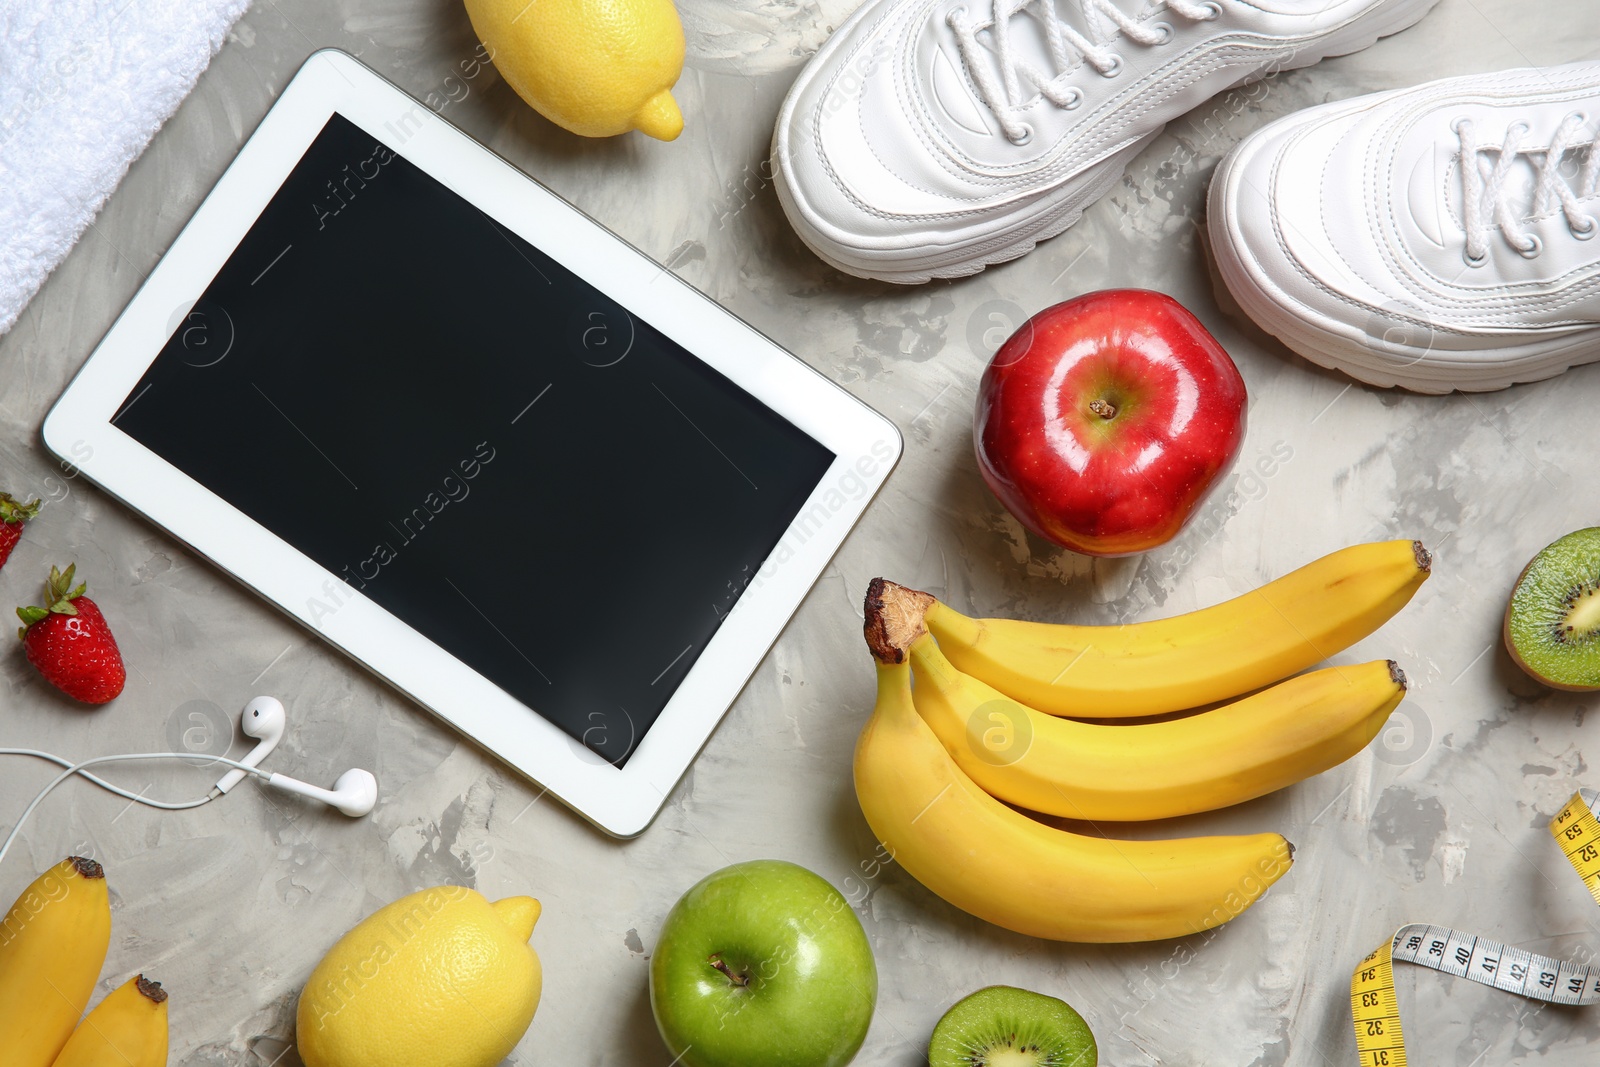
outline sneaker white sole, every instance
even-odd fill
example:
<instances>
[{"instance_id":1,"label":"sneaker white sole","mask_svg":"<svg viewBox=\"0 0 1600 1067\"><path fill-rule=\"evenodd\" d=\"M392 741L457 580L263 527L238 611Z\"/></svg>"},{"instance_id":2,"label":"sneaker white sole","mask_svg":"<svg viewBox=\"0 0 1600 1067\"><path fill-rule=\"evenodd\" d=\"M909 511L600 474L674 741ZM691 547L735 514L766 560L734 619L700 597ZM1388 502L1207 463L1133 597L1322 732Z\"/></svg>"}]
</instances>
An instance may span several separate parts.
<instances>
[{"instance_id":1,"label":"sneaker white sole","mask_svg":"<svg viewBox=\"0 0 1600 1067\"><path fill-rule=\"evenodd\" d=\"M1373 337L1357 326L1325 316L1285 294L1248 250L1229 205L1238 203L1240 179L1254 154L1248 142L1225 157L1215 171L1208 195L1207 222L1214 285L1227 290L1217 295L1224 307L1231 301L1250 320L1308 361L1371 385L1436 395L1454 392L1488 392L1552 377L1576 366L1600 360L1600 332L1575 332L1472 353ZM1420 333L1447 332L1418 323ZM1300 121L1320 122L1320 114Z\"/></svg>"},{"instance_id":2,"label":"sneaker white sole","mask_svg":"<svg viewBox=\"0 0 1600 1067\"><path fill-rule=\"evenodd\" d=\"M1017 216L1010 226L986 238L972 249L964 246L954 259L950 253L926 256L892 268L879 259L863 259L858 252L853 258L848 246L827 239L813 223L810 215L795 198L788 185L774 145L773 183L779 200L797 235L814 254L834 268L858 277L909 285L925 283L935 279L953 279L973 275L992 265L1018 258L1032 250L1039 242L1061 234L1080 219L1085 209L1106 195L1121 178L1129 162L1163 131L1159 129L1080 176L1092 183L1087 194L1060 202L1042 201L1044 210L1033 216Z\"/></svg>"},{"instance_id":3,"label":"sneaker white sole","mask_svg":"<svg viewBox=\"0 0 1600 1067\"><path fill-rule=\"evenodd\" d=\"M922 284L934 279L962 278L1027 254L1040 242L1059 235L1079 220L1084 211L1112 190L1133 158L1163 131L1159 127L1134 144L1082 172L1058 196L1041 202L1044 209L1021 219L972 246L965 245L902 262L886 262L884 257L829 238L807 206L790 190L777 144L777 131L793 121L792 107L802 88L818 71L808 62L787 95L775 127L771 153L774 187L792 227L811 251L834 268L856 276L901 284ZM1295 54L1289 62L1271 67L1274 73L1311 66L1326 59L1362 51L1381 39L1416 25L1439 0L1392 0L1319 41L1317 46ZM863 4L835 33L841 33L866 16L871 4ZM1249 84L1269 73L1265 70L1243 76L1233 87Z\"/></svg>"}]
</instances>

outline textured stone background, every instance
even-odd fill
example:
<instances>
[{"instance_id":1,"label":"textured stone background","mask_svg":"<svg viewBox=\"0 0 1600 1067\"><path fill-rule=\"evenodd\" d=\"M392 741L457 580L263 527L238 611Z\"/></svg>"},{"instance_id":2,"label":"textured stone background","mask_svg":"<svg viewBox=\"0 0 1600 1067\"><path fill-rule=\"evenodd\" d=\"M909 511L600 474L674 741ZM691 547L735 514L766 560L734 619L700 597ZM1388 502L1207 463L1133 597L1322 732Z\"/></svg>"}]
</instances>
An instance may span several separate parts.
<instances>
[{"instance_id":1,"label":"textured stone background","mask_svg":"<svg viewBox=\"0 0 1600 1067\"><path fill-rule=\"evenodd\" d=\"M945 1006L980 984L1013 983L1062 994L1091 1019L1108 1065L1346 1065L1354 1062L1346 987L1353 962L1406 920L1457 925L1544 953L1580 953L1600 947L1600 916L1542 829L1586 772L1590 698L1544 691L1517 673L1498 644L1499 611L1521 563L1556 535L1594 522L1592 406L1600 369L1484 397L1429 398L1374 391L1312 368L1217 308L1202 259L1203 187L1218 156L1250 130L1301 106L1442 75L1600 56L1600 12L1560 0L1445 0L1419 27L1364 52L1224 96L1170 127L1077 227L1019 261L961 282L905 289L850 280L822 266L790 234L764 175L772 119L797 67L847 13L850 0L683 0L691 61L677 92L690 123L680 142L576 140L527 110L490 69L467 82L455 74L477 44L455 0L260 0L67 261L0 344L0 482L52 501L0 580L0 602L25 602L48 563L77 559L117 627L133 675L114 707L86 713L47 692L14 646L0 657L0 738L81 755L158 748L233 717L249 694L272 691L288 703L295 726L272 766L317 783L356 763L379 773L384 802L359 823L247 787L199 812L164 816L75 785L45 805L0 875L6 901L40 868L76 847L107 862L117 911L105 989L142 969L170 986L175 1065L293 1065L292 1011L299 984L335 937L374 907L419 886L460 881L493 896L530 892L546 904L534 941L547 964L545 1003L511 1063L666 1065L646 1001L646 961L664 914L684 887L725 862L775 855L815 868L855 899L883 971L879 1010L860 1063L910 1067ZM345 48L415 95L440 94L446 116L899 423L909 448L899 470L798 613L652 828L633 843L612 842L90 486L62 478L37 441L45 412L307 54L323 45ZM869 875L875 845L852 797L848 755L873 693L857 625L861 590L878 573L926 588L975 613L1100 622L1166 614L1221 600L1345 543L1417 535L1437 551L1435 575L1400 618L1342 658L1397 657L1417 684L1387 736L1343 767L1263 801L1149 830L1160 835L1278 828L1301 846L1296 868L1254 911L1213 936L1142 947L1076 947L1040 943L985 926L936 900L894 866ZM1093 564L1027 537L979 483L968 428L976 378L989 352L1022 316L1059 298L1112 284L1161 288L1191 306L1237 358L1254 398L1240 470L1276 455L1213 499L1197 527L1144 559ZM1406 968L1399 979L1418 1065L1592 1063L1600 1010L1532 1009L1511 996ZM118 779L157 795L185 795L210 779L192 768L121 769ZM49 772L9 761L0 775L0 808L9 820Z\"/></svg>"}]
</instances>

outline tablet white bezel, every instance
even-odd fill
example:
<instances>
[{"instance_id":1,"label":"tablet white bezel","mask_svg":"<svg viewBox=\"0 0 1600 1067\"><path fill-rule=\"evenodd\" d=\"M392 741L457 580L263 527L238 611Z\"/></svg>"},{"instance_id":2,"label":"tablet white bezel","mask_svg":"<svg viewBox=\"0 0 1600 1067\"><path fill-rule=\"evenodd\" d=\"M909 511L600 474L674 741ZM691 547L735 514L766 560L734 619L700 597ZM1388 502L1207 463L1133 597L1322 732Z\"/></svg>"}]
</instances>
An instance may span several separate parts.
<instances>
[{"instance_id":1,"label":"tablet white bezel","mask_svg":"<svg viewBox=\"0 0 1600 1067\"><path fill-rule=\"evenodd\" d=\"M96 483L542 786L612 835L633 837L648 825L898 460L903 444L893 424L342 51L324 50L308 59L51 411L42 430L47 447ZM333 113L339 113L695 354L829 448L838 457L623 768L613 767L545 719L111 424L124 400Z\"/></svg>"}]
</instances>

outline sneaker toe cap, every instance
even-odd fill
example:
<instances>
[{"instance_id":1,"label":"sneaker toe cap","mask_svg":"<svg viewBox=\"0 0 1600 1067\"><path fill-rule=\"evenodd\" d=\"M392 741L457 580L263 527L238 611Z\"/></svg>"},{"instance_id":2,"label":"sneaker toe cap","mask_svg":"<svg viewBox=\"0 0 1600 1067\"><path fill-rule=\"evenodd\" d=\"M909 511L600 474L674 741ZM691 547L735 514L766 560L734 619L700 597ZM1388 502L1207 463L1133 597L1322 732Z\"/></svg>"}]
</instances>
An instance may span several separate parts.
<instances>
[{"instance_id":1,"label":"sneaker toe cap","mask_svg":"<svg viewBox=\"0 0 1600 1067\"><path fill-rule=\"evenodd\" d=\"M1407 313L1379 253L1373 247L1370 207L1360 171L1361 156L1345 149L1355 118L1303 125L1289 121L1276 124L1243 141L1224 170L1226 185L1218 219L1237 258L1256 284L1285 305L1329 323L1342 323L1359 329L1391 312L1402 319Z\"/></svg>"},{"instance_id":2,"label":"sneaker toe cap","mask_svg":"<svg viewBox=\"0 0 1600 1067\"><path fill-rule=\"evenodd\" d=\"M823 242L869 254L922 244L928 223L969 212L975 205L960 189L939 189L952 181L926 153L896 150L895 140L908 134L886 71L861 83L833 71L801 88L784 109L775 138L775 167L784 177L791 216L804 233Z\"/></svg>"}]
</instances>

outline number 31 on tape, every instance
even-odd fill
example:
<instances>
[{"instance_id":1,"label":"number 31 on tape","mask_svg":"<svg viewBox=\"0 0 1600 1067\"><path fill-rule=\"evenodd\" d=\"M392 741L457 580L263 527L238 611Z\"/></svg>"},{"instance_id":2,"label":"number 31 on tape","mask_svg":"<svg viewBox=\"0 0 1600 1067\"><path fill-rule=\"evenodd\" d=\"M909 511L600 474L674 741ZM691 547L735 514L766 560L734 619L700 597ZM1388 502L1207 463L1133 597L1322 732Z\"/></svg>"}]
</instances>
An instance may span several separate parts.
<instances>
[{"instance_id":1,"label":"number 31 on tape","mask_svg":"<svg viewBox=\"0 0 1600 1067\"><path fill-rule=\"evenodd\" d=\"M1600 969L1542 956L1450 928L1410 923L1362 960L1352 976L1351 995L1356 1041L1362 1067L1408 1067L1392 968L1393 959L1413 963L1536 1000L1572 1006L1600 1003ZM1600 903L1600 792L1582 788L1552 821L1549 830L1593 896Z\"/></svg>"}]
</instances>

